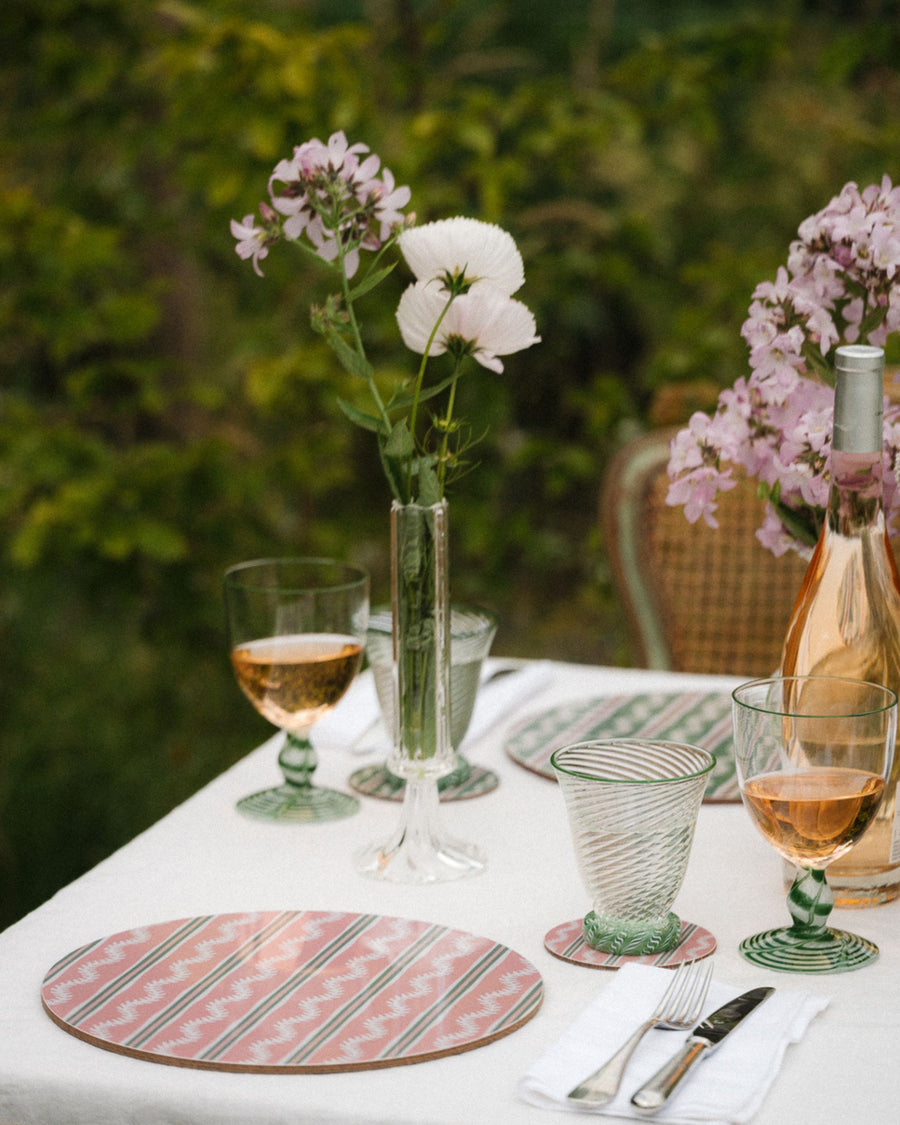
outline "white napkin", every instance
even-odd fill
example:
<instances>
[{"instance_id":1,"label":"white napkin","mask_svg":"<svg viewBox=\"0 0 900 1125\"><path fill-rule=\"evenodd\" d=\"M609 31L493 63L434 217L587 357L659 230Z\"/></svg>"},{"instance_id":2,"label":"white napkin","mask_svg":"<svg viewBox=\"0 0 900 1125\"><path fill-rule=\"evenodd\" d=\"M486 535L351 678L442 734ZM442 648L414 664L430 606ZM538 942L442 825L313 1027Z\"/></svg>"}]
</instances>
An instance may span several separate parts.
<instances>
[{"instance_id":1,"label":"white napkin","mask_svg":"<svg viewBox=\"0 0 900 1125\"><path fill-rule=\"evenodd\" d=\"M370 670L355 678L342 698L332 711L321 718L313 727L310 733L310 740L316 749L355 749L363 737L379 720L380 712L374 680Z\"/></svg>"},{"instance_id":2,"label":"white napkin","mask_svg":"<svg viewBox=\"0 0 900 1125\"><path fill-rule=\"evenodd\" d=\"M493 726L516 709L520 705L530 701L551 679L551 664L547 661L538 661L495 678L490 678L494 669L487 667L487 681L482 683L476 701L469 727L461 748L464 750L486 734Z\"/></svg>"},{"instance_id":3,"label":"white napkin","mask_svg":"<svg viewBox=\"0 0 900 1125\"><path fill-rule=\"evenodd\" d=\"M518 1098L541 1107L647 1120L647 1115L629 1104L631 1095L677 1052L689 1033L654 1029L647 1033L632 1056L617 1096L606 1107L586 1110L567 1100L567 1093L611 1056L652 1012L672 979L670 970L635 963L623 965L595 999L519 1081ZM812 1019L829 1004L827 998L780 988L777 980L760 982L774 985L776 990L708 1056L700 1059L652 1120L667 1123L734 1125L751 1121L777 1074L787 1045L800 1041ZM704 1017L744 990L712 981L703 1013Z\"/></svg>"}]
</instances>

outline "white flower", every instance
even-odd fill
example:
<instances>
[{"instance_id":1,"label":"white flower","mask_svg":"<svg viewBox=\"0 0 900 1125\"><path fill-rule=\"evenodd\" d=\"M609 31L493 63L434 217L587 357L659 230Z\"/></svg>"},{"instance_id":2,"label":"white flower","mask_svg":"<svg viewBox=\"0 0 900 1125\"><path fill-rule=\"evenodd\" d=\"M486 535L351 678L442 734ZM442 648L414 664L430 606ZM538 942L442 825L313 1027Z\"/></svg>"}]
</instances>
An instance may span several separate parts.
<instances>
[{"instance_id":1,"label":"white flower","mask_svg":"<svg viewBox=\"0 0 900 1125\"><path fill-rule=\"evenodd\" d=\"M464 279L467 283L488 282L507 296L517 291L524 282L524 269L521 256L511 235L495 225L464 217L457 217L410 228L400 236L399 247L416 279L422 281L442 280L446 277Z\"/></svg>"},{"instance_id":2,"label":"white flower","mask_svg":"<svg viewBox=\"0 0 900 1125\"><path fill-rule=\"evenodd\" d=\"M364 144L351 144L341 130L331 135L326 145L314 138L294 148L291 158L277 162L268 182L270 202L260 203L261 224L250 215L230 224L239 257L252 260L255 272L273 244L299 241L341 275L342 292L312 310L312 325L336 351L343 366L366 383L370 397L369 411L341 403L350 420L375 431L393 497L402 503L444 495L445 486L465 463L462 456L472 441L470 432L453 420L457 381L468 358L496 372L504 370L500 358L539 342L533 314L511 295L524 284L523 262L512 236L494 225L461 217L414 227L414 215L402 213L411 199L410 188L397 185L393 175ZM396 314L404 343L421 357L413 394L383 396L372 373L354 311L354 301L387 277L394 265L383 266L382 253L399 245L416 279L402 297ZM440 425L427 430L419 415L419 404L445 395L445 408ZM451 375L441 372L433 387L425 381L428 358L445 353L453 360ZM363 250L376 253L357 287L348 284L361 268Z\"/></svg>"},{"instance_id":3,"label":"white flower","mask_svg":"<svg viewBox=\"0 0 900 1125\"><path fill-rule=\"evenodd\" d=\"M480 365L497 372L502 372L504 366L498 356L511 354L539 342L534 316L526 306L491 284L483 283L449 302L446 293L434 285L420 281L409 286L402 295L396 314L404 344L418 354L439 355L448 350L466 350Z\"/></svg>"}]
</instances>

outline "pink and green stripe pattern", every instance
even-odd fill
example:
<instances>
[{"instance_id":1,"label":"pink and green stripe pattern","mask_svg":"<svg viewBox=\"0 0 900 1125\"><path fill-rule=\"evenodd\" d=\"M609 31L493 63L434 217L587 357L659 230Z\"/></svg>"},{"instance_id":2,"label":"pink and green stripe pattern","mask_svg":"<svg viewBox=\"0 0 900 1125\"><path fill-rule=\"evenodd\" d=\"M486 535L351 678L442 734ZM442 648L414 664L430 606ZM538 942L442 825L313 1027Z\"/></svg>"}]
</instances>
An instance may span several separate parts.
<instances>
[{"instance_id":1,"label":"pink and green stripe pattern","mask_svg":"<svg viewBox=\"0 0 900 1125\"><path fill-rule=\"evenodd\" d=\"M711 752L716 760L704 797L705 802L738 802L740 798L735 769L730 694L718 692L695 691L678 693L646 693L575 700L524 718L510 731L505 746L506 754L518 764L551 780L556 778L549 759L554 750L573 743L599 739L627 738L678 741L698 746Z\"/></svg>"},{"instance_id":2,"label":"pink and green stripe pattern","mask_svg":"<svg viewBox=\"0 0 900 1125\"><path fill-rule=\"evenodd\" d=\"M100 1047L159 1062L212 1069L267 1072L329 1072L407 1064L470 1049L514 1031L534 1015L543 999L543 985L537 969L519 954L486 938L426 922L368 914L287 911L205 916L151 925L98 940L70 953L51 968L42 985L42 1003L52 1019L69 1032Z\"/></svg>"}]
</instances>

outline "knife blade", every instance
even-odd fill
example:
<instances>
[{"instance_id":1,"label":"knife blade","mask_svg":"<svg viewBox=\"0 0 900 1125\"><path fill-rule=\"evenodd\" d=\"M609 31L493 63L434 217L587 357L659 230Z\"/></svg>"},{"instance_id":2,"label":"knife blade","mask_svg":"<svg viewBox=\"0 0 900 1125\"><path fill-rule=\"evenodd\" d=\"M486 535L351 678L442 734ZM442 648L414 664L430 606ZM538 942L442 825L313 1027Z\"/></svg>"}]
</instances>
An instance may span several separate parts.
<instances>
[{"instance_id":1,"label":"knife blade","mask_svg":"<svg viewBox=\"0 0 900 1125\"><path fill-rule=\"evenodd\" d=\"M693 1065L702 1057L712 1051L761 1003L775 991L773 987L760 987L748 991L737 997L715 1011L698 1024L686 1041L681 1050L632 1096L631 1103L639 1109L654 1112L662 1106Z\"/></svg>"}]
</instances>

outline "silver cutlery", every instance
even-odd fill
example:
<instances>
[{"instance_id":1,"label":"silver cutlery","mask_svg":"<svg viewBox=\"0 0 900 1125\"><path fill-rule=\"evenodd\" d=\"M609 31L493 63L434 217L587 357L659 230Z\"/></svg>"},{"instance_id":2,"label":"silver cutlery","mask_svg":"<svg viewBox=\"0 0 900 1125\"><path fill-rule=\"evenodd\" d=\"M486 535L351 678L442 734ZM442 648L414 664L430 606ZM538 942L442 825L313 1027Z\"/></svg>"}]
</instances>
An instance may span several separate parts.
<instances>
[{"instance_id":1,"label":"silver cutlery","mask_svg":"<svg viewBox=\"0 0 900 1125\"><path fill-rule=\"evenodd\" d=\"M631 1101L637 1108L654 1112L661 1107L697 1060L711 1052L760 1004L774 992L773 987L762 987L748 991L718 1009L699 1024L688 1038L680 1051L631 1097Z\"/></svg>"},{"instance_id":2,"label":"silver cutlery","mask_svg":"<svg viewBox=\"0 0 900 1125\"><path fill-rule=\"evenodd\" d=\"M699 962L688 962L679 966L670 985L653 1013L606 1063L571 1090L567 1097L585 1106L602 1106L612 1100L618 1090L628 1062L639 1042L650 1029L657 1027L675 1030L685 1030L691 1027L699 1017L712 975L712 959Z\"/></svg>"}]
</instances>

